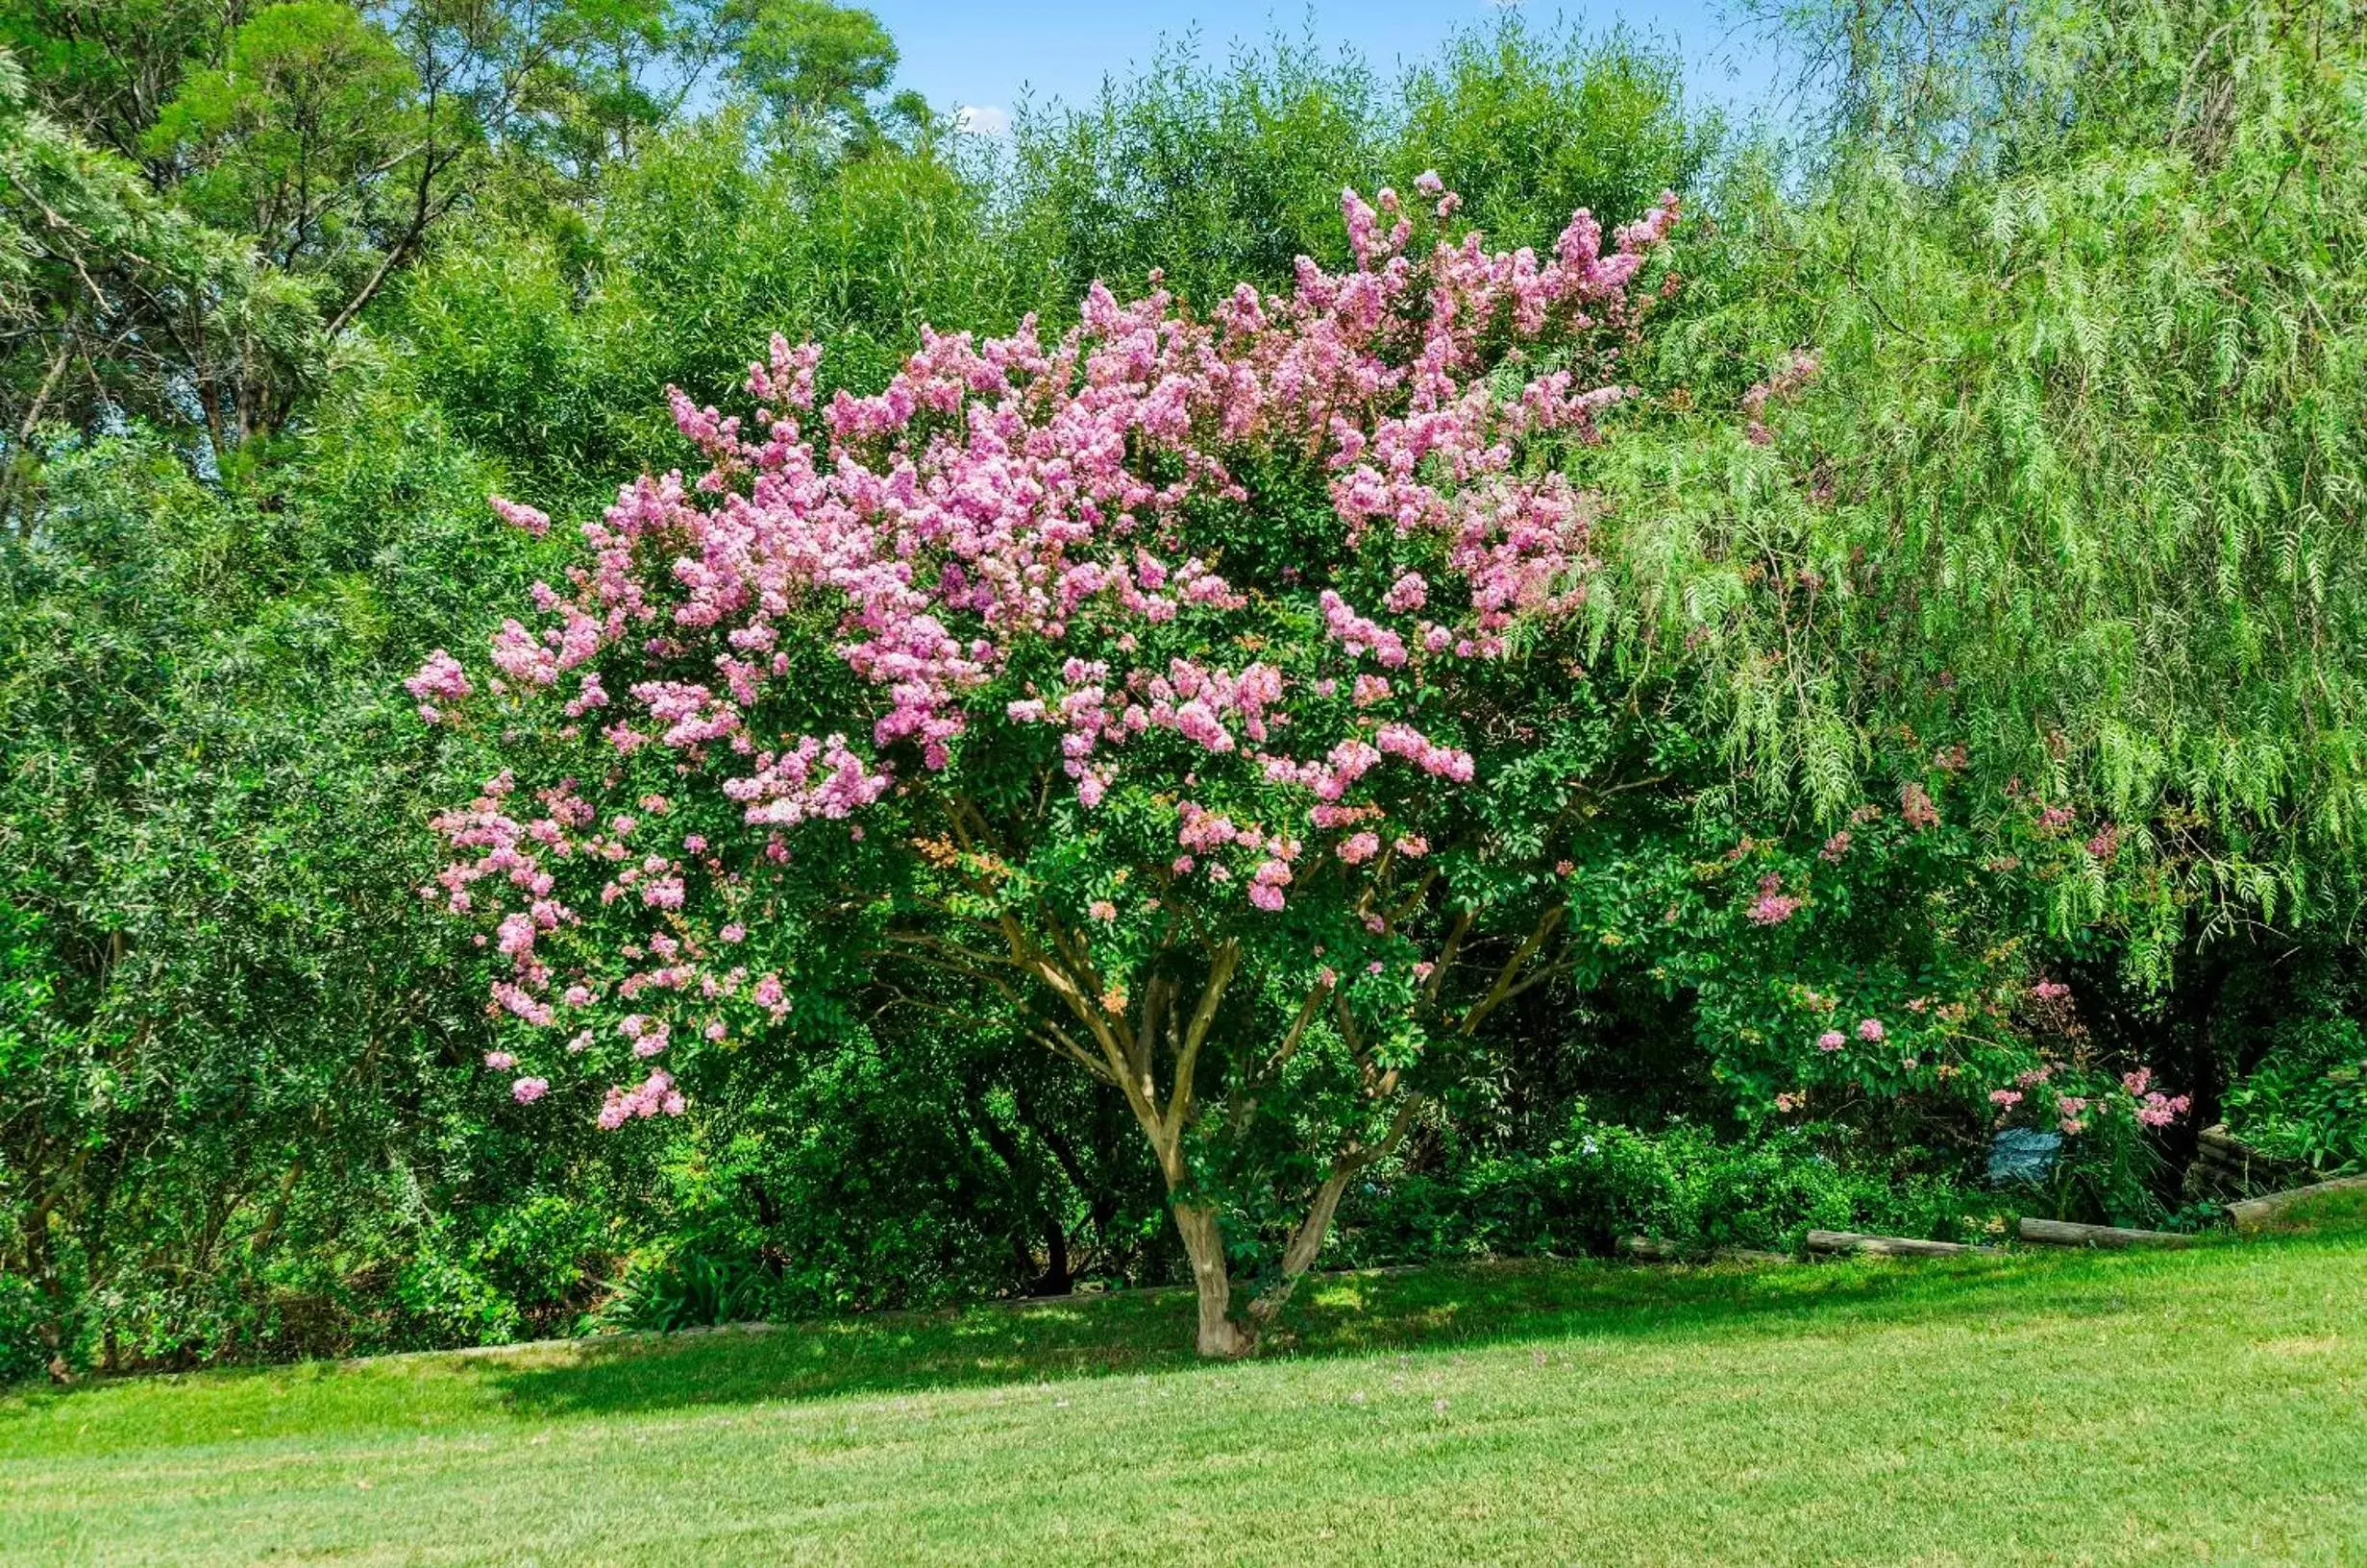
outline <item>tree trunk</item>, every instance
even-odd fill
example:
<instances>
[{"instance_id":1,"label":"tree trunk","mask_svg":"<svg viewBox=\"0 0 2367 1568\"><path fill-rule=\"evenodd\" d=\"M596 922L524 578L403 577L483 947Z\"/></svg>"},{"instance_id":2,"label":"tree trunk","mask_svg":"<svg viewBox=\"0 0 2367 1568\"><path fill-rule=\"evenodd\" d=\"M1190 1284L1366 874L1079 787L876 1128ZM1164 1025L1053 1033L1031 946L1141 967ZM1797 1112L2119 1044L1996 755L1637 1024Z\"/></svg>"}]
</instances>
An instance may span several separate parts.
<instances>
[{"instance_id":1,"label":"tree trunk","mask_svg":"<svg viewBox=\"0 0 2367 1568\"><path fill-rule=\"evenodd\" d=\"M1300 1277L1312 1266L1321 1248L1341 1198L1354 1172L1354 1168L1335 1171L1319 1188L1305 1218L1284 1251L1279 1280L1251 1303L1247 1313L1253 1325L1261 1331L1271 1323L1288 1303Z\"/></svg>"},{"instance_id":2,"label":"tree trunk","mask_svg":"<svg viewBox=\"0 0 2367 1568\"><path fill-rule=\"evenodd\" d=\"M1061 1216L1047 1207L1042 1217L1046 1235L1046 1262L1033 1293L1048 1296L1068 1294L1073 1287L1074 1282L1071 1267L1066 1228Z\"/></svg>"},{"instance_id":3,"label":"tree trunk","mask_svg":"<svg viewBox=\"0 0 2367 1568\"><path fill-rule=\"evenodd\" d=\"M1203 1357L1238 1360L1255 1349L1256 1333L1229 1316L1230 1280L1215 1210L1171 1201L1171 1212L1193 1271L1198 1310L1196 1348Z\"/></svg>"}]
</instances>

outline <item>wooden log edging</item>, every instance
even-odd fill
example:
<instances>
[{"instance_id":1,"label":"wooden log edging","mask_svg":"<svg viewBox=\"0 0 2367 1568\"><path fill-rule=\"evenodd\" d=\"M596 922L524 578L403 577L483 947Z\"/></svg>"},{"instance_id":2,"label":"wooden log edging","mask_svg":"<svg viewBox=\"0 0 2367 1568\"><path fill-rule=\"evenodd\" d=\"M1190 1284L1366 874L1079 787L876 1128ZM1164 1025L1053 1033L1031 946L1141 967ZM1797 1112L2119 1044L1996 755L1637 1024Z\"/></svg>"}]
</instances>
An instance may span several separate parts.
<instances>
[{"instance_id":1,"label":"wooden log edging","mask_svg":"<svg viewBox=\"0 0 2367 1568\"><path fill-rule=\"evenodd\" d=\"M2240 1232L2256 1230L2271 1222L2285 1210L2312 1198L2339 1191L2367 1188L2367 1176L2352 1176L2334 1179L2227 1205L2225 1209Z\"/></svg>"},{"instance_id":2,"label":"wooden log edging","mask_svg":"<svg viewBox=\"0 0 2367 1568\"><path fill-rule=\"evenodd\" d=\"M1737 1262L1763 1263L1797 1262L1793 1255L1760 1249L1726 1247L1692 1249L1674 1242L1638 1235L1622 1238L1618 1244L1620 1253L1640 1262Z\"/></svg>"},{"instance_id":3,"label":"wooden log edging","mask_svg":"<svg viewBox=\"0 0 2367 1568\"><path fill-rule=\"evenodd\" d=\"M2297 1183L2311 1174L2303 1162L2266 1155L2231 1134L2224 1124L2216 1124L2198 1132L2195 1157L2185 1174L2182 1191L2189 1201L2207 1198L2240 1200Z\"/></svg>"},{"instance_id":4,"label":"wooden log edging","mask_svg":"<svg viewBox=\"0 0 2367 1568\"><path fill-rule=\"evenodd\" d=\"M2019 1222L2018 1233L2021 1241L2042 1245L2117 1249L2147 1245L2174 1247L2191 1245L2197 1237L2187 1234L2075 1223L2024 1216Z\"/></svg>"},{"instance_id":5,"label":"wooden log edging","mask_svg":"<svg viewBox=\"0 0 2367 1568\"><path fill-rule=\"evenodd\" d=\"M1888 1256L1926 1257L1994 1253L2001 1250L1995 1247L1907 1237L1875 1236L1853 1233L1812 1230L1807 1235L1807 1247L1811 1254L1830 1256L1860 1253Z\"/></svg>"}]
</instances>

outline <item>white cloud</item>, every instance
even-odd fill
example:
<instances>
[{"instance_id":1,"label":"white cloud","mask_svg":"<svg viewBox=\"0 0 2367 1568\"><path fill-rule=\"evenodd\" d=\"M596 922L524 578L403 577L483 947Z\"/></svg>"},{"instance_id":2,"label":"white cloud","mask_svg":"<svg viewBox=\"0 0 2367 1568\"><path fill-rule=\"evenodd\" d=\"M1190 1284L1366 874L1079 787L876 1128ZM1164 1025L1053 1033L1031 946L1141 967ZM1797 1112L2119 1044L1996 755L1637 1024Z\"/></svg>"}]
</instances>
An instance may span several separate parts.
<instances>
[{"instance_id":1,"label":"white cloud","mask_svg":"<svg viewBox=\"0 0 2367 1568\"><path fill-rule=\"evenodd\" d=\"M1010 127L1010 116L1005 110L993 106L964 105L956 109L953 121L956 132L994 136L1006 134Z\"/></svg>"}]
</instances>

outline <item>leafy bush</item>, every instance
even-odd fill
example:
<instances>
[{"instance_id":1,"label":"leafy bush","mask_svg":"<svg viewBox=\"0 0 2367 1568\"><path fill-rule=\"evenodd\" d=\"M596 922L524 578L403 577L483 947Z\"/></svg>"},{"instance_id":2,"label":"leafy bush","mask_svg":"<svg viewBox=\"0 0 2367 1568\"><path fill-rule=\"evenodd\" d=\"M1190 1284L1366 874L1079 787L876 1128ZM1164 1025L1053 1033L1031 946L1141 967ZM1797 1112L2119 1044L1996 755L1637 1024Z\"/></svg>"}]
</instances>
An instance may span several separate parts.
<instances>
[{"instance_id":1,"label":"leafy bush","mask_svg":"<svg viewBox=\"0 0 2367 1568\"><path fill-rule=\"evenodd\" d=\"M1969 1238L2001 1206L1945 1172L1903 1173L1886 1164L1852 1167L1826 1151L1849 1140L1834 1129L1793 1125L1740 1139L1684 1121L1654 1133L1592 1121L1582 1109L1566 1133L1540 1153L1467 1157L1442 1162L1436 1172L1412 1172L1369 1186L1362 1213L1344 1240L1359 1262L1463 1256L1610 1253L1624 1237L1641 1236L1705 1254L1720 1246L1796 1251L1809 1229L1858 1230L1945 1238Z\"/></svg>"},{"instance_id":2,"label":"leafy bush","mask_svg":"<svg viewBox=\"0 0 2367 1568\"><path fill-rule=\"evenodd\" d=\"M2355 1017L2302 1018L2281 1032L2266 1056L2244 1081L2230 1090L2227 1100L2231 1128L2267 1156L2303 1162L2328 1173L2367 1166L2367 1039Z\"/></svg>"}]
</instances>

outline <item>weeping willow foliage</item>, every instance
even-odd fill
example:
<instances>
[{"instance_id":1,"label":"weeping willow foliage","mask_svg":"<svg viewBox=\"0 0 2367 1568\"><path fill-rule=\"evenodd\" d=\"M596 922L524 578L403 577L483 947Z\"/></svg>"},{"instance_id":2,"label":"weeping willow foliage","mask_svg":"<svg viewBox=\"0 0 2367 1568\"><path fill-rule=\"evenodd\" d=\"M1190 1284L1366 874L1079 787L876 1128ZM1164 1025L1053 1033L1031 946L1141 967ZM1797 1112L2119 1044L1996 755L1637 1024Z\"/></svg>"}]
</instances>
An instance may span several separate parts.
<instances>
[{"instance_id":1,"label":"weeping willow foliage","mask_svg":"<svg viewBox=\"0 0 2367 1568\"><path fill-rule=\"evenodd\" d=\"M1762 800L1829 822L1869 789L1961 746L1964 810L2073 809L2082 838L2111 829L2057 901L2062 930L2102 917L2125 925L2132 967L2157 971L2178 941L2239 926L2348 919L2366 809L2367 561L2359 528L2367 452L2367 26L2347 6L2147 0L2088 8L2001 8L1962 35L1979 40L1949 116L1932 114L1930 58L1912 62L1918 110L1886 117L1881 51L1863 37L1852 132L1800 192L1743 169L1699 235L1685 318L1664 329L1656 374L1664 437L1611 474L1615 570L1598 600L1608 637L1635 661L1703 660L1721 698L1726 747ZM1798 351L1816 356L1814 379L1766 401L1763 445L1745 433L1744 397Z\"/></svg>"}]
</instances>

